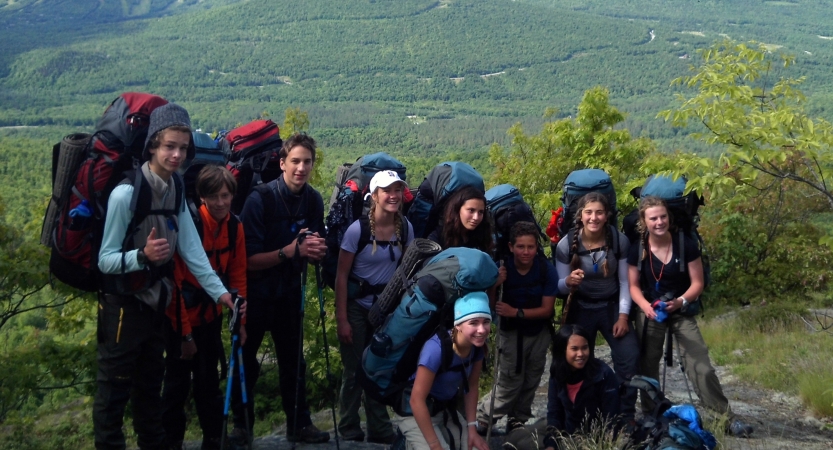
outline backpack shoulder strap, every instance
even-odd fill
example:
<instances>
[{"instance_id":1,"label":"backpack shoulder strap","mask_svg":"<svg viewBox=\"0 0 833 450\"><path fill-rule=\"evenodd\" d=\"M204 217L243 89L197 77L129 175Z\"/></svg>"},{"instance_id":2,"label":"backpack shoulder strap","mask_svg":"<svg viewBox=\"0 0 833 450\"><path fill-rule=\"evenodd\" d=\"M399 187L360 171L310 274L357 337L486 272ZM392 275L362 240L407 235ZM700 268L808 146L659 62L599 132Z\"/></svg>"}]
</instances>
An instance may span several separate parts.
<instances>
[{"instance_id":1,"label":"backpack shoulder strap","mask_svg":"<svg viewBox=\"0 0 833 450\"><path fill-rule=\"evenodd\" d=\"M237 239L237 235L240 221L238 217L234 214L230 212L230 216L227 222L228 232L228 248L231 253L232 257L236 257Z\"/></svg>"},{"instance_id":2,"label":"backpack shoulder strap","mask_svg":"<svg viewBox=\"0 0 833 450\"><path fill-rule=\"evenodd\" d=\"M264 183L256 185L252 189L253 191L257 191L261 198L264 214L264 218L271 218L277 215L277 193L275 192L275 188L272 187L274 183Z\"/></svg>"},{"instance_id":3,"label":"backpack shoulder strap","mask_svg":"<svg viewBox=\"0 0 833 450\"><path fill-rule=\"evenodd\" d=\"M356 253L357 255L369 244L371 239L370 232L370 226L368 217L364 215L361 215L358 220L360 225L360 235L357 247Z\"/></svg>"},{"instance_id":4,"label":"backpack shoulder strap","mask_svg":"<svg viewBox=\"0 0 833 450\"><path fill-rule=\"evenodd\" d=\"M685 256L685 233L681 228L678 232L679 236L679 242L680 252L679 265L680 263L679 269L681 273L685 273L686 269Z\"/></svg>"}]
</instances>

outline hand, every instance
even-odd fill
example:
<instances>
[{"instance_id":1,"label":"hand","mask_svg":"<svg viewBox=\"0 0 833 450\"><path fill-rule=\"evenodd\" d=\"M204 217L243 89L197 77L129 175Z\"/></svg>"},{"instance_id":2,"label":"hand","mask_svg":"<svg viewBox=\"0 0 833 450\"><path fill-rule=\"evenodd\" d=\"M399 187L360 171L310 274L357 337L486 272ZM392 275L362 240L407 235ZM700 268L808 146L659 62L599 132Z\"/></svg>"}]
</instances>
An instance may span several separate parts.
<instances>
[{"instance_id":1,"label":"hand","mask_svg":"<svg viewBox=\"0 0 833 450\"><path fill-rule=\"evenodd\" d=\"M247 339L247 334L246 330L245 325L241 325L239 331L239 336L240 346L244 346Z\"/></svg>"},{"instance_id":2,"label":"hand","mask_svg":"<svg viewBox=\"0 0 833 450\"><path fill-rule=\"evenodd\" d=\"M613 329L613 334L614 338L620 338L624 336L629 330L628 317L624 314L620 314L618 319L616 323L614 324Z\"/></svg>"},{"instance_id":3,"label":"hand","mask_svg":"<svg viewBox=\"0 0 833 450\"><path fill-rule=\"evenodd\" d=\"M569 288L574 289L578 288L582 281L584 277L584 271L581 269L576 269L569 274L566 279L565 283Z\"/></svg>"},{"instance_id":4,"label":"hand","mask_svg":"<svg viewBox=\"0 0 833 450\"><path fill-rule=\"evenodd\" d=\"M657 316L656 317L656 312L649 303L646 302L644 306L640 304L640 307L647 318L647 319L651 320L655 320Z\"/></svg>"},{"instance_id":5,"label":"hand","mask_svg":"<svg viewBox=\"0 0 833 450\"><path fill-rule=\"evenodd\" d=\"M197 351L196 343L192 339L190 342L184 341L181 344L181 355L180 359L185 360L192 360Z\"/></svg>"},{"instance_id":6,"label":"hand","mask_svg":"<svg viewBox=\"0 0 833 450\"><path fill-rule=\"evenodd\" d=\"M512 307L508 303L500 301L495 303L495 311L499 316L504 317L515 317L517 314L517 308Z\"/></svg>"},{"instance_id":7,"label":"hand","mask_svg":"<svg viewBox=\"0 0 833 450\"><path fill-rule=\"evenodd\" d=\"M146 244L143 249L145 255L149 261L154 262L160 261L168 258L170 254L170 246L168 243L167 239L156 239L156 230L154 226L148 236Z\"/></svg>"},{"instance_id":8,"label":"hand","mask_svg":"<svg viewBox=\"0 0 833 450\"><path fill-rule=\"evenodd\" d=\"M317 232L310 235L307 235L298 247L300 257L315 261L320 261L326 254L327 248L324 239L319 236ZM303 228L300 233L306 232L309 229Z\"/></svg>"},{"instance_id":9,"label":"hand","mask_svg":"<svg viewBox=\"0 0 833 450\"><path fill-rule=\"evenodd\" d=\"M498 270L498 275L496 283L492 286L495 287L499 286L506 280L507 276L507 272L506 269L503 265L503 263L501 260L500 266Z\"/></svg>"},{"instance_id":10,"label":"hand","mask_svg":"<svg viewBox=\"0 0 833 450\"><path fill-rule=\"evenodd\" d=\"M675 299L665 302L666 307L666 311L669 315L673 312L681 308L682 308L682 300L679 298L675 298Z\"/></svg>"},{"instance_id":11,"label":"hand","mask_svg":"<svg viewBox=\"0 0 833 450\"><path fill-rule=\"evenodd\" d=\"M478 434L475 427L468 427L468 450L475 448L479 450L489 450L488 444L483 437Z\"/></svg>"},{"instance_id":12,"label":"hand","mask_svg":"<svg viewBox=\"0 0 833 450\"><path fill-rule=\"evenodd\" d=\"M352 344L352 328L347 320L337 320L337 334L339 341L345 344Z\"/></svg>"},{"instance_id":13,"label":"hand","mask_svg":"<svg viewBox=\"0 0 833 450\"><path fill-rule=\"evenodd\" d=\"M233 310L233 299L230 293L226 292L227 293L222 294L218 300L218 303L220 303L226 306L229 310Z\"/></svg>"}]
</instances>

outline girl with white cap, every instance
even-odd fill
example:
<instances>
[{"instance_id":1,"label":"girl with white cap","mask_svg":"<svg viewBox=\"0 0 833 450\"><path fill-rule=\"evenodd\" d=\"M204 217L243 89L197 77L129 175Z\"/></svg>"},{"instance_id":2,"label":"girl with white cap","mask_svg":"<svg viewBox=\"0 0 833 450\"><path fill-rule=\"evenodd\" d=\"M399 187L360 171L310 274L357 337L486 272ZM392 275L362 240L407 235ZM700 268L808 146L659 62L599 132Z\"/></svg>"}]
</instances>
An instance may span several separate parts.
<instances>
[{"instance_id":1,"label":"girl with white cap","mask_svg":"<svg viewBox=\"0 0 833 450\"><path fill-rule=\"evenodd\" d=\"M488 445L476 430L478 387L484 355L484 348L490 332L491 318L488 296L483 292L472 292L457 300L454 306L454 325L450 333L452 355L451 366L442 368L444 339L437 333L426 341L421 350L416 373L412 377L413 383L409 400L412 416L399 417L399 428L405 437L407 448L417 450L468 450L472 448L488 450ZM456 410L456 397L461 387L464 394L465 417Z\"/></svg>"},{"instance_id":2,"label":"girl with white cap","mask_svg":"<svg viewBox=\"0 0 833 450\"><path fill-rule=\"evenodd\" d=\"M363 441L365 436L360 425L359 409L362 398L362 390L356 380L355 373L359 369L363 350L369 342L373 329L368 320L368 311L394 273L406 246L412 241L414 232L411 225L401 213L404 193L408 186L395 171L379 171L371 180L369 187L370 206L368 215L357 220L347 229L342 240L335 285L337 330L344 369L339 400L339 416L338 431L344 440ZM368 442L390 444L395 437L385 405L365 396Z\"/></svg>"}]
</instances>

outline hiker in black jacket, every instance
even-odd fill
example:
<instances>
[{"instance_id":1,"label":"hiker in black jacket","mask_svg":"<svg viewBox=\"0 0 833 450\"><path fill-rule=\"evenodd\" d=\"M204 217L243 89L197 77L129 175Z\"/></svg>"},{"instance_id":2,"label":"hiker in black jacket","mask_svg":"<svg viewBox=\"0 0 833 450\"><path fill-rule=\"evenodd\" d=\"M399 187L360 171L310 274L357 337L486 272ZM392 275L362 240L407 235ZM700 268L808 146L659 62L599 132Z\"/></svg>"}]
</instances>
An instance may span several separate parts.
<instances>
[{"instance_id":1,"label":"hiker in black jacket","mask_svg":"<svg viewBox=\"0 0 833 450\"><path fill-rule=\"evenodd\" d=\"M577 325L563 325L554 337L553 350L553 362L551 368L547 413L547 434L544 441L546 449L558 448L556 437L560 434L571 434L589 431L592 425L611 427L620 411L619 381L613 370L602 361L593 356L589 344L591 337L584 329Z\"/></svg>"}]
</instances>

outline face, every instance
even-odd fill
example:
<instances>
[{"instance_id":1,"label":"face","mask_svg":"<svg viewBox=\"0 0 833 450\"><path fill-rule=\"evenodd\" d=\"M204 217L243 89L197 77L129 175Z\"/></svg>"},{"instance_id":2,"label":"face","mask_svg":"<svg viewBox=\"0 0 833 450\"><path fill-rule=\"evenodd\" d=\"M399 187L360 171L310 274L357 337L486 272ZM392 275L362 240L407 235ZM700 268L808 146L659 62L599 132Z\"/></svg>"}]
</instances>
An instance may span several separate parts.
<instances>
[{"instance_id":1,"label":"face","mask_svg":"<svg viewBox=\"0 0 833 450\"><path fill-rule=\"evenodd\" d=\"M569 366L576 370L579 370L586 366L589 356L589 346L588 342L584 337L577 335L571 335L568 341L566 351L566 359Z\"/></svg>"},{"instance_id":2,"label":"face","mask_svg":"<svg viewBox=\"0 0 833 450\"><path fill-rule=\"evenodd\" d=\"M538 248L536 238L530 235L517 236L514 244L509 243L509 248L514 257L515 265L521 267L527 267L531 266L537 253Z\"/></svg>"},{"instance_id":3,"label":"face","mask_svg":"<svg viewBox=\"0 0 833 450\"><path fill-rule=\"evenodd\" d=\"M291 191L296 192L300 191L310 178L314 164L311 151L301 145L291 148L286 157L280 161L280 165L283 172L284 180Z\"/></svg>"},{"instance_id":4,"label":"face","mask_svg":"<svg viewBox=\"0 0 833 450\"><path fill-rule=\"evenodd\" d=\"M661 236L667 233L669 229L669 218L667 210L664 206L654 206L656 207L647 208L644 213L645 224L649 233L655 236Z\"/></svg>"},{"instance_id":5,"label":"face","mask_svg":"<svg viewBox=\"0 0 833 450\"><path fill-rule=\"evenodd\" d=\"M188 150L191 140L191 133L173 130L162 130L159 134L160 145L157 148L148 150L151 154L150 165L151 170L162 178L170 177L172 173L176 171L186 159Z\"/></svg>"},{"instance_id":6,"label":"face","mask_svg":"<svg viewBox=\"0 0 833 450\"><path fill-rule=\"evenodd\" d=\"M222 189L218 192L205 197L201 197L201 200L206 206L210 215L218 222L226 218L230 210L233 196L227 186L223 185Z\"/></svg>"},{"instance_id":7,"label":"face","mask_svg":"<svg viewBox=\"0 0 833 450\"><path fill-rule=\"evenodd\" d=\"M466 230L471 231L475 230L483 220L485 216L485 204L482 200L476 199L470 199L464 203L460 210L460 219Z\"/></svg>"},{"instance_id":8,"label":"face","mask_svg":"<svg viewBox=\"0 0 833 450\"><path fill-rule=\"evenodd\" d=\"M385 188L377 188L372 196L377 206L388 212L398 212L402 202L404 189L403 184L399 182L396 182Z\"/></svg>"},{"instance_id":9,"label":"face","mask_svg":"<svg viewBox=\"0 0 833 450\"><path fill-rule=\"evenodd\" d=\"M487 341L491 328L490 329L491 320L486 318L475 318L456 326L458 331L458 336L462 337L464 340L477 347L482 347Z\"/></svg>"},{"instance_id":10,"label":"face","mask_svg":"<svg viewBox=\"0 0 833 450\"><path fill-rule=\"evenodd\" d=\"M593 233L603 231L607 220L607 213L601 202L588 202L581 211L581 221L585 230Z\"/></svg>"}]
</instances>

